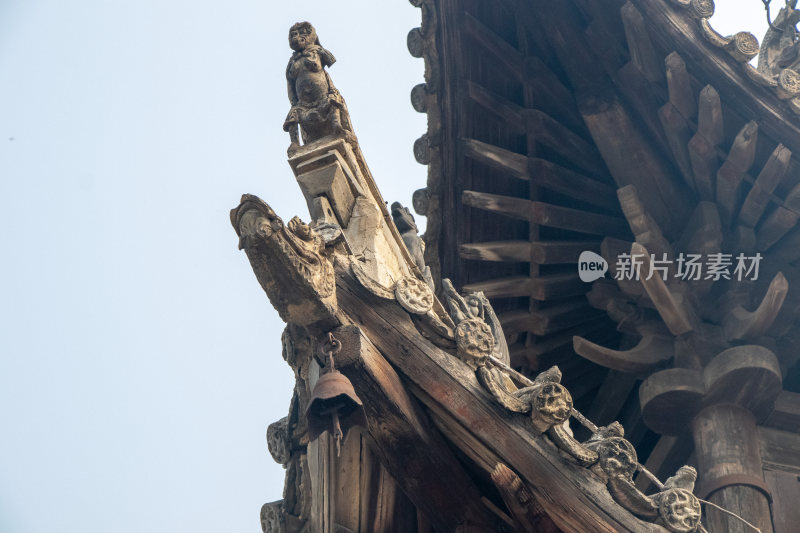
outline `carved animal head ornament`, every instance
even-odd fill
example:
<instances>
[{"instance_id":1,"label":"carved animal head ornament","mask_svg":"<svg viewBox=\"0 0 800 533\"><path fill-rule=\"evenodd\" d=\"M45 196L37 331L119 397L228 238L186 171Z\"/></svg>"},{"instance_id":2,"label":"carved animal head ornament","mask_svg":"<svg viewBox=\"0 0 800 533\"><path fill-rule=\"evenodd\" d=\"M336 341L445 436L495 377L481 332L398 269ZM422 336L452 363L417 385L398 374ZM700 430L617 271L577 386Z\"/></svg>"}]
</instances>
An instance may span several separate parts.
<instances>
[{"instance_id":1,"label":"carved animal head ornament","mask_svg":"<svg viewBox=\"0 0 800 533\"><path fill-rule=\"evenodd\" d=\"M315 29L309 22L305 21L296 23L290 28L288 37L290 48L298 52L303 50L311 45L321 46Z\"/></svg>"}]
</instances>

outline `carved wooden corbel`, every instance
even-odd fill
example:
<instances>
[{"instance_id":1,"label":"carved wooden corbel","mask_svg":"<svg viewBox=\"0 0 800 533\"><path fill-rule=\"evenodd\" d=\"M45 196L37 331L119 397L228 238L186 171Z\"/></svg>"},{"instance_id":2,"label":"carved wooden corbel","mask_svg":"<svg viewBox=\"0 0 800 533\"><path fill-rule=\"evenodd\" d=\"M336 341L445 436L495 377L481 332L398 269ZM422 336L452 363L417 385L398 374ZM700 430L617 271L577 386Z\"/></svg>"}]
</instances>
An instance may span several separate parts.
<instances>
[{"instance_id":1,"label":"carved wooden corbel","mask_svg":"<svg viewBox=\"0 0 800 533\"><path fill-rule=\"evenodd\" d=\"M239 248L245 251L258 280L283 321L304 326L319 322L332 322L336 307L335 280L333 265L323 254L325 241L314 230L295 216L286 227L271 207L254 195L244 194L239 206L231 211L231 222L239 237Z\"/></svg>"}]
</instances>

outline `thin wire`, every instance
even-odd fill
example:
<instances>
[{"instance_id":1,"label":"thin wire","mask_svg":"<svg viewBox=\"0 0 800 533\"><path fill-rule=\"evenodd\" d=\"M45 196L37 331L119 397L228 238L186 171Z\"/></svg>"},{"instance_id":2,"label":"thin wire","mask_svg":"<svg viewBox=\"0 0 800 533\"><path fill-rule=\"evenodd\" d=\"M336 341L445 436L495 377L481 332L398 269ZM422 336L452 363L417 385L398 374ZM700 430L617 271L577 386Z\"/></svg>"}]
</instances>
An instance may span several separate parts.
<instances>
[{"instance_id":1,"label":"thin wire","mask_svg":"<svg viewBox=\"0 0 800 533\"><path fill-rule=\"evenodd\" d=\"M719 506L711 502L699 498L699 501L705 504L713 507L720 511L729 515L739 520L759 533L762 531L759 528L748 522L738 515Z\"/></svg>"}]
</instances>

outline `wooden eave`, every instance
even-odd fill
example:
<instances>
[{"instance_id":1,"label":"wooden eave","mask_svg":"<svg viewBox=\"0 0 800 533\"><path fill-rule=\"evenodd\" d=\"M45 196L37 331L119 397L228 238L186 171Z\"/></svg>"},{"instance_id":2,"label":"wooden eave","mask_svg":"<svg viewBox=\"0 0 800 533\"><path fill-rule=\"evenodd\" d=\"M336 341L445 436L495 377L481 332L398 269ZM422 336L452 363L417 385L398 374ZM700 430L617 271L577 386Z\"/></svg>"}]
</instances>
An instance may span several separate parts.
<instances>
[{"instance_id":1,"label":"wooden eave","mask_svg":"<svg viewBox=\"0 0 800 533\"><path fill-rule=\"evenodd\" d=\"M564 378L581 393L577 403L587 406L622 382L620 377L574 354L570 340L574 334L611 346L619 327L581 298L593 287L576 279L576 249L597 250L604 236L616 237L624 247L634 240L618 203L605 203L605 191L634 183L643 203L670 241L677 241L700 195L694 180L691 142L706 125L698 122L698 105L702 108L703 87L711 86L718 95L724 128L710 147L714 175L725 160L735 137L753 120L759 130L754 155L732 197L737 209L752 189L779 143L796 155L800 146L800 123L795 100L780 100L774 84L704 36L700 22L683 3L664 0L546 2L515 0L495 2L434 0L421 2L422 24L411 53L425 60L427 81L411 95L416 110L428 113L430 129L415 145L415 155L430 168L422 213L428 216L426 261L440 274L466 290L484 290L500 313L517 368L533 370L555 364L570 368ZM793 229L797 210L791 192L800 182L796 157L792 154L786 172L767 190L765 205L755 206L755 231L762 249L779 259L792 288L796 268L786 263L800 259L800 253L789 252L800 240L800 230ZM634 428L640 426L635 383L626 385L629 395L607 396L613 407L600 413ZM793 323L799 299L791 288L782 319ZM638 433L646 453L658 443L655 435L644 430ZM671 84L676 71L684 77Z\"/></svg>"}]
</instances>

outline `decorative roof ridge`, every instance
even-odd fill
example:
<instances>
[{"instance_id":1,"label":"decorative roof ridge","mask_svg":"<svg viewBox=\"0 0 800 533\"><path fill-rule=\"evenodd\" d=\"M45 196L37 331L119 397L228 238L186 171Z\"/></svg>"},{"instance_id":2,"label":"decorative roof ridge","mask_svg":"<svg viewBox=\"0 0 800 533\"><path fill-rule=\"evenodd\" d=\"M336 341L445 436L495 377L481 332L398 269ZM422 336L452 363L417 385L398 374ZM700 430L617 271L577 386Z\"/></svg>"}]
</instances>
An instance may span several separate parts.
<instances>
[{"instance_id":1,"label":"decorative roof ridge","mask_svg":"<svg viewBox=\"0 0 800 533\"><path fill-rule=\"evenodd\" d=\"M775 36L796 17L799 12L791 7L782 8L778 16L765 35L763 43L760 47L758 39L750 32L742 31L730 36L723 36L711 26L711 19L715 11L714 0L669 0L670 3L680 8L685 15L695 21L705 41L725 52L739 64L744 74L758 86L770 88L779 99L787 102L790 109L796 114L800 114L800 63L783 64L766 58L780 52L781 40ZM749 62L758 55L758 67L753 67Z\"/></svg>"}]
</instances>

